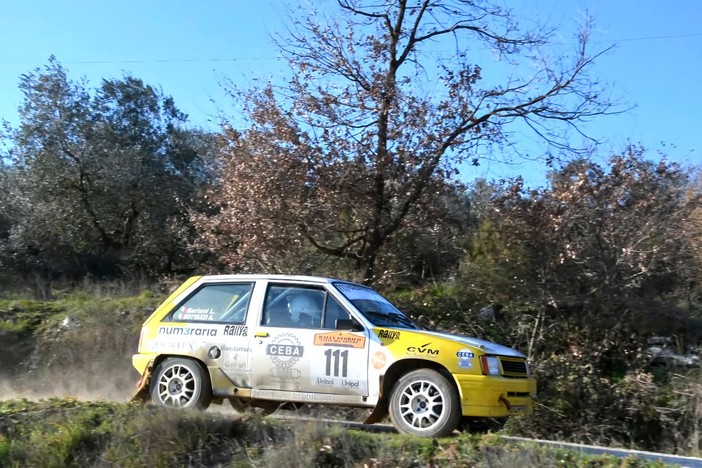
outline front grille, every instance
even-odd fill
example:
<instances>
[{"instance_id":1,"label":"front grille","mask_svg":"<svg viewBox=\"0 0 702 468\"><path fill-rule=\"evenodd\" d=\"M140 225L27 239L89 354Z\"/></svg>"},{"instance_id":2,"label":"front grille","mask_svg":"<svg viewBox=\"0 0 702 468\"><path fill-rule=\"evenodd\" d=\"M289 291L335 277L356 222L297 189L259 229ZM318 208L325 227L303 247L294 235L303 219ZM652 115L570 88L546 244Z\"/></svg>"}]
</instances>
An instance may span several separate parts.
<instances>
[{"instance_id":1,"label":"front grille","mask_svg":"<svg viewBox=\"0 0 702 468\"><path fill-rule=\"evenodd\" d=\"M524 359L501 357L500 358L503 373L502 371L503 376L510 377L528 377L527 365Z\"/></svg>"}]
</instances>

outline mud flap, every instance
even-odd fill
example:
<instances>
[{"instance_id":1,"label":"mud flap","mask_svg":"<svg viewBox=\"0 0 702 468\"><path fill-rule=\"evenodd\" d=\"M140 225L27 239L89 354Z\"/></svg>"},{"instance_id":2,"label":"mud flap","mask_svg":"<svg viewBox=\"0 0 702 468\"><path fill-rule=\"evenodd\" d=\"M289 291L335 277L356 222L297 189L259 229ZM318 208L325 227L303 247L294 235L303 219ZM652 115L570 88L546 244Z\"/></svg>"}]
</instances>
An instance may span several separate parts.
<instances>
[{"instance_id":1,"label":"mud flap","mask_svg":"<svg viewBox=\"0 0 702 468\"><path fill-rule=\"evenodd\" d=\"M129 400L129 403L138 402L145 402L149 401L150 397L149 392L150 386L150 382L152 377L153 367L154 362L152 360L147 366L146 370L145 370L136 386L137 387L134 393Z\"/></svg>"},{"instance_id":2,"label":"mud flap","mask_svg":"<svg viewBox=\"0 0 702 468\"><path fill-rule=\"evenodd\" d=\"M508 399L506 398L502 395L501 394L498 400L500 403L504 404L507 410L511 412L512 406Z\"/></svg>"},{"instance_id":3,"label":"mud flap","mask_svg":"<svg viewBox=\"0 0 702 468\"><path fill-rule=\"evenodd\" d=\"M371 413L363 422L363 424L373 424L381 421L388 413L388 403L385 398L381 398L376 405Z\"/></svg>"}]
</instances>

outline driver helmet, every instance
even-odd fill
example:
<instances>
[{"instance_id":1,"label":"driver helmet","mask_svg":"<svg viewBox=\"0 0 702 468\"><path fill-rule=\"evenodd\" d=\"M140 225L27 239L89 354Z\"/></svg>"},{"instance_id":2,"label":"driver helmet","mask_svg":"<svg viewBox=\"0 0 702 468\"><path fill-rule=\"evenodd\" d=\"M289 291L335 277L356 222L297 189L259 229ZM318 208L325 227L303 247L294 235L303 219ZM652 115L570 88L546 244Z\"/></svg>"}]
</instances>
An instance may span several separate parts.
<instances>
[{"instance_id":1,"label":"driver helmet","mask_svg":"<svg viewBox=\"0 0 702 468\"><path fill-rule=\"evenodd\" d=\"M306 314L310 317L314 317L318 316L320 311L311 298L306 295L293 295L288 301L288 308L291 314L292 320L296 322L299 321L301 314Z\"/></svg>"}]
</instances>

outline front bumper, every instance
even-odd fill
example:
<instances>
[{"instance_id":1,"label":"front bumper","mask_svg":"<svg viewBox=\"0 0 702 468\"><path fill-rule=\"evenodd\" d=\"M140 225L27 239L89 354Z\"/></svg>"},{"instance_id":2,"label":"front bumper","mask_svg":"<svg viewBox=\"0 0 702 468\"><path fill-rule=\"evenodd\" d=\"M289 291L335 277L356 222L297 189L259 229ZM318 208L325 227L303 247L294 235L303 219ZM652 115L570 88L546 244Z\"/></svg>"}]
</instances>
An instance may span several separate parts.
<instances>
[{"instance_id":1,"label":"front bumper","mask_svg":"<svg viewBox=\"0 0 702 468\"><path fill-rule=\"evenodd\" d=\"M536 392L536 380L532 378L519 379L478 375L454 375L462 399L462 412L463 416L480 417L503 417L512 415L529 414L533 412L533 397Z\"/></svg>"}]
</instances>

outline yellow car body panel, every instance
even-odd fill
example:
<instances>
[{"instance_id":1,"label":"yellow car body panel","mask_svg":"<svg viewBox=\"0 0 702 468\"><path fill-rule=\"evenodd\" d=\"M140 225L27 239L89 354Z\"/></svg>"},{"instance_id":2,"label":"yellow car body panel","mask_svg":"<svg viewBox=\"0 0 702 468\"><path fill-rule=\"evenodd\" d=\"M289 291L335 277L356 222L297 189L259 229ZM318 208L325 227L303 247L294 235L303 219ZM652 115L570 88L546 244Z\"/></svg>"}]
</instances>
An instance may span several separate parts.
<instances>
[{"instance_id":1,"label":"yellow car body panel","mask_svg":"<svg viewBox=\"0 0 702 468\"><path fill-rule=\"evenodd\" d=\"M419 359L437 364L446 369L454 379L461 398L463 415L478 417L501 417L519 414L529 414L533 412L532 395L536 394L536 380L530 376L526 365L524 374L516 376L522 378L511 378L500 376L484 375L479 359L484 355L498 355L505 352L503 346L494 351L480 341L471 344L472 340L454 335L422 330L405 330L394 328L377 328L373 330L397 363L407 359ZM518 357L514 356L501 356L501 362L520 363L526 364L523 358Z\"/></svg>"},{"instance_id":2,"label":"yellow car body panel","mask_svg":"<svg viewBox=\"0 0 702 468\"><path fill-rule=\"evenodd\" d=\"M151 326L154 322L158 323L175 305L174 301L185 291L189 288L201 278L201 276L194 276L189 278L182 284L161 303L147 319L142 326L138 347L139 353L132 356L132 365L142 377L148 366L160 353L156 352L148 353L142 353L142 342L154 339L158 329L158 325Z\"/></svg>"}]
</instances>

